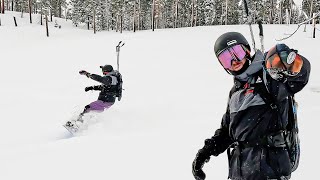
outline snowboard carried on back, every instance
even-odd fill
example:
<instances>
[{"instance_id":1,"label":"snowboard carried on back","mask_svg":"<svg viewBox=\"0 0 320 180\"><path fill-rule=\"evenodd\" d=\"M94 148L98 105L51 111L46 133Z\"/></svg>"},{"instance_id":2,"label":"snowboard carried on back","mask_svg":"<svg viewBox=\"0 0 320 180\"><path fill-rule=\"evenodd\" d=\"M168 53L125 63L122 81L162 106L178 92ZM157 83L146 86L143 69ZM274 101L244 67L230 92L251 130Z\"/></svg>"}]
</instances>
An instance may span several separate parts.
<instances>
[{"instance_id":1,"label":"snowboard carried on back","mask_svg":"<svg viewBox=\"0 0 320 180\"><path fill-rule=\"evenodd\" d=\"M122 89L123 91L122 85L123 83L122 76L119 71L115 70L115 76L117 79L118 83L117 87L116 96L118 99L118 101L120 101L122 97Z\"/></svg>"}]
</instances>

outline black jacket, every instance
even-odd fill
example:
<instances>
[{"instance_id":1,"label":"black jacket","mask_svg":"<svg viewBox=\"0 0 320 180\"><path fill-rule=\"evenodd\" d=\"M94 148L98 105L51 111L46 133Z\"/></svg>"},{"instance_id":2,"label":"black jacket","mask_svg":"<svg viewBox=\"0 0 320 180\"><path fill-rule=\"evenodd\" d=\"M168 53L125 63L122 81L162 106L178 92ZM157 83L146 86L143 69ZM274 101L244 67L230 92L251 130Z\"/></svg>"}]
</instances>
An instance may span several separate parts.
<instances>
[{"instance_id":1,"label":"black jacket","mask_svg":"<svg viewBox=\"0 0 320 180\"><path fill-rule=\"evenodd\" d=\"M99 95L98 100L102 100L101 101L114 103L116 98L116 94L118 82L117 78L112 71L108 75L102 76L95 74L91 74L89 77L94 80L99 82L103 84L102 85L96 86L94 86L94 90L98 90L101 91Z\"/></svg>"},{"instance_id":2,"label":"black jacket","mask_svg":"<svg viewBox=\"0 0 320 180\"><path fill-rule=\"evenodd\" d=\"M299 74L293 77L287 77L286 82L280 82L273 79L268 74L263 68L261 56L255 58L257 63L253 62L249 67L246 76L235 77L235 85L230 93L229 97L227 110L222 119L221 127L217 130L212 138L206 140L206 146L214 148L218 147L219 150L217 154L209 154L217 156L220 153L224 152L230 145L236 142L248 142L252 143L257 142L263 137L273 132L285 129L288 122L288 113L289 107L288 96L299 92L308 82L310 71L310 63L306 58L302 57L303 61L303 66ZM256 180L279 179L282 175L290 179L291 171L291 165L287 150L283 148L274 148L263 146L258 146L244 147L238 146L230 152L229 167L229 178L236 180ZM266 86L269 91L277 102L278 106L278 112L271 109L270 105L266 104L259 94L254 90L261 85ZM210 144L210 142L220 142L220 144Z\"/></svg>"}]
</instances>

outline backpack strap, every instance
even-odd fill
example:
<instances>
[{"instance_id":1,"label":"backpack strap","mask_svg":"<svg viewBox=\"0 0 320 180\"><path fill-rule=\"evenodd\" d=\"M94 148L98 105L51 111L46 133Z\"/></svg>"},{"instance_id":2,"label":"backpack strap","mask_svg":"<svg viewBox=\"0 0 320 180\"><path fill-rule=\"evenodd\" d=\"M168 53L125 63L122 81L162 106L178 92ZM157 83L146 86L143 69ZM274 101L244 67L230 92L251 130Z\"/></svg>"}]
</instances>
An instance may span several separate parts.
<instances>
[{"instance_id":1,"label":"backpack strap","mask_svg":"<svg viewBox=\"0 0 320 180\"><path fill-rule=\"evenodd\" d=\"M276 110L278 109L278 106L272 95L267 89L267 88L264 83L264 82L259 85L256 85L255 88L255 92L258 93L265 103L271 107L271 109Z\"/></svg>"},{"instance_id":2,"label":"backpack strap","mask_svg":"<svg viewBox=\"0 0 320 180\"><path fill-rule=\"evenodd\" d=\"M297 120L296 108L295 104L294 95L289 95L288 98L289 107L288 112L288 123L284 129L274 133L268 134L262 139L261 144L266 143L265 145L269 146L270 147L285 148L289 154L290 158L293 157L293 153L291 149L294 144L291 144L290 138L297 138L298 131ZM278 109L278 105L271 93L267 90L267 86L266 88L264 81L263 85L257 86L255 88L256 92L260 95L264 102L270 106L272 110L276 111L280 119L282 117L281 116ZM297 167L297 165L295 165L291 171L294 171ZM277 170L272 168L275 173L279 175L281 175L277 173ZM248 145L251 146L251 144Z\"/></svg>"},{"instance_id":3,"label":"backpack strap","mask_svg":"<svg viewBox=\"0 0 320 180\"><path fill-rule=\"evenodd\" d=\"M289 98L289 104L290 102L289 110L288 119L289 119L288 123L287 128L288 131L292 131L296 133L298 133L297 119L297 115L296 102L294 96L295 95L287 97Z\"/></svg>"}]
</instances>

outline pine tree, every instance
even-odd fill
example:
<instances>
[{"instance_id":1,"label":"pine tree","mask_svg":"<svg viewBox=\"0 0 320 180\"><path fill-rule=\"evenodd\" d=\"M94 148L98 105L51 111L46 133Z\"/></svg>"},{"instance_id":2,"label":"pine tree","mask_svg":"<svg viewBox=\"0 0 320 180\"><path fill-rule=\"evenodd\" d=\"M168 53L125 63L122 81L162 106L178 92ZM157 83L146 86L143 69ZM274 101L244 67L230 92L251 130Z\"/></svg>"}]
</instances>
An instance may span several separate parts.
<instances>
[{"instance_id":1,"label":"pine tree","mask_svg":"<svg viewBox=\"0 0 320 180\"><path fill-rule=\"evenodd\" d=\"M302 9L310 19L313 15L313 13L319 12L320 10L320 1L318 0L303 0L302 3Z\"/></svg>"},{"instance_id":2,"label":"pine tree","mask_svg":"<svg viewBox=\"0 0 320 180\"><path fill-rule=\"evenodd\" d=\"M241 7L239 5L240 0L228 0L227 3L228 1L227 12L227 24L239 24L239 19L241 12Z\"/></svg>"}]
</instances>

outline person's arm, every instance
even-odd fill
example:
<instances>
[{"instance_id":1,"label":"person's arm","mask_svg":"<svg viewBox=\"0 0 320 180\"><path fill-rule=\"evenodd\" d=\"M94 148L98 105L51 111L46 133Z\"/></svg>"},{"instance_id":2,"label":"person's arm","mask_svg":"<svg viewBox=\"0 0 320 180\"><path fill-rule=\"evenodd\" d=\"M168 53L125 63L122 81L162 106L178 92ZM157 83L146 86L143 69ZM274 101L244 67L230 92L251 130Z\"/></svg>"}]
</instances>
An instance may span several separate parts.
<instances>
[{"instance_id":1,"label":"person's arm","mask_svg":"<svg viewBox=\"0 0 320 180\"><path fill-rule=\"evenodd\" d=\"M105 85L111 85L112 83L112 78L109 76L103 76L103 77L99 75L95 74L92 74L88 77L90 78Z\"/></svg>"},{"instance_id":2,"label":"person's arm","mask_svg":"<svg viewBox=\"0 0 320 180\"><path fill-rule=\"evenodd\" d=\"M84 70L79 71L79 74L84 75L88 76L87 77L92 79L105 85L111 85L112 83L112 78L109 76L103 76L103 77L99 75L95 74L92 74Z\"/></svg>"},{"instance_id":3,"label":"person's arm","mask_svg":"<svg viewBox=\"0 0 320 180\"><path fill-rule=\"evenodd\" d=\"M205 163L209 161L211 155L216 156L217 156L225 151L232 143L232 141L229 135L228 130L229 114L228 112L223 116L222 120L221 127L215 131L215 135L214 136L210 138L205 140L205 142L204 147L200 149L196 155L196 157L193 162L192 167L192 172L196 180L204 180L206 176L202 169Z\"/></svg>"},{"instance_id":4,"label":"person's arm","mask_svg":"<svg viewBox=\"0 0 320 180\"><path fill-rule=\"evenodd\" d=\"M103 89L103 85L98 85L94 86L90 86L85 88L85 90L86 92L92 90L97 90L101 91Z\"/></svg>"},{"instance_id":5,"label":"person's arm","mask_svg":"<svg viewBox=\"0 0 320 180\"><path fill-rule=\"evenodd\" d=\"M300 71L297 75L293 76L284 75L286 79L285 83L287 86L288 90L292 93L296 93L303 89L307 83L308 83L310 74L311 68L310 62L304 57L300 55L298 56L300 56L303 63L303 64Z\"/></svg>"},{"instance_id":6,"label":"person's arm","mask_svg":"<svg viewBox=\"0 0 320 180\"><path fill-rule=\"evenodd\" d=\"M281 59L282 64L280 64L283 69L281 70L274 68L270 60L266 59L266 65L267 73L266 71L267 86L270 92L275 95L276 98L281 101L282 99L287 97L288 95L292 95L298 92L303 89L308 82L311 69L310 62L306 58L302 56L297 53L295 59L289 64ZM279 66L279 62L278 64L277 66Z\"/></svg>"},{"instance_id":7,"label":"person's arm","mask_svg":"<svg viewBox=\"0 0 320 180\"><path fill-rule=\"evenodd\" d=\"M223 116L220 128L216 130L214 136L210 138L205 140L204 147L199 150L192 164L192 172L196 180L201 180L205 179L205 174L202 170L203 165L210 160L210 156L213 155L213 156L217 156L222 153L232 144L232 140L229 135L229 130L228 130L230 119L229 107L227 107L227 111L226 112ZM229 97L231 95L231 91L230 93Z\"/></svg>"},{"instance_id":8,"label":"person's arm","mask_svg":"<svg viewBox=\"0 0 320 180\"><path fill-rule=\"evenodd\" d=\"M215 135L210 138L206 139L204 143L204 147L201 149L199 151L202 156L209 157L212 155L215 156L217 156L222 153L231 145L232 141L229 135L228 125L230 120L229 113L228 111L227 113L225 113L222 119L221 127L215 131Z\"/></svg>"}]
</instances>

